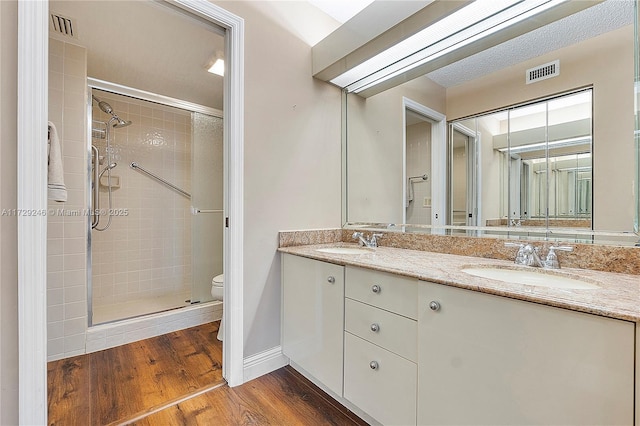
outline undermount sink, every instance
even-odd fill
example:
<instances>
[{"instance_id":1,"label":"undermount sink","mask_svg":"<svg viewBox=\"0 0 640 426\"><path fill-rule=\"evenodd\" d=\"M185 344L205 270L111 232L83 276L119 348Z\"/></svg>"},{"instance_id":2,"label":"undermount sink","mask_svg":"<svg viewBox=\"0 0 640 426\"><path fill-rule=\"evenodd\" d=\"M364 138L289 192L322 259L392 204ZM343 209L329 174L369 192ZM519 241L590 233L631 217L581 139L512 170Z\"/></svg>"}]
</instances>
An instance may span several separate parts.
<instances>
[{"instance_id":1,"label":"undermount sink","mask_svg":"<svg viewBox=\"0 0 640 426\"><path fill-rule=\"evenodd\" d=\"M545 287L563 289L580 289L587 290L600 288L597 284L577 278L573 278L545 270L535 270L513 269L501 267L466 267L461 270L470 275L497 280L503 282Z\"/></svg>"},{"instance_id":2,"label":"undermount sink","mask_svg":"<svg viewBox=\"0 0 640 426\"><path fill-rule=\"evenodd\" d=\"M374 252L370 249L357 247L329 247L325 248L316 249L316 251L333 254L365 254Z\"/></svg>"}]
</instances>

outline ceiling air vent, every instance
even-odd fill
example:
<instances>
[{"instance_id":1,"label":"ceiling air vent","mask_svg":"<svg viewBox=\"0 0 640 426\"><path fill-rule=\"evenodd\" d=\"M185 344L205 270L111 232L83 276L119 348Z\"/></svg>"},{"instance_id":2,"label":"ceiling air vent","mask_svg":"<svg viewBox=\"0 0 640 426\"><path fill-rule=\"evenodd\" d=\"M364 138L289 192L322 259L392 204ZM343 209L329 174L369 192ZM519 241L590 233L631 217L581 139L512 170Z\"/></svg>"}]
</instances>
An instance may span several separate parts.
<instances>
[{"instance_id":1,"label":"ceiling air vent","mask_svg":"<svg viewBox=\"0 0 640 426\"><path fill-rule=\"evenodd\" d=\"M559 60L557 60L526 70L526 84L528 84L543 80L554 77L559 75Z\"/></svg>"},{"instance_id":2,"label":"ceiling air vent","mask_svg":"<svg viewBox=\"0 0 640 426\"><path fill-rule=\"evenodd\" d=\"M55 32L68 37L76 38L75 31L75 23L72 19L58 14L52 13L51 16L51 29Z\"/></svg>"}]
</instances>

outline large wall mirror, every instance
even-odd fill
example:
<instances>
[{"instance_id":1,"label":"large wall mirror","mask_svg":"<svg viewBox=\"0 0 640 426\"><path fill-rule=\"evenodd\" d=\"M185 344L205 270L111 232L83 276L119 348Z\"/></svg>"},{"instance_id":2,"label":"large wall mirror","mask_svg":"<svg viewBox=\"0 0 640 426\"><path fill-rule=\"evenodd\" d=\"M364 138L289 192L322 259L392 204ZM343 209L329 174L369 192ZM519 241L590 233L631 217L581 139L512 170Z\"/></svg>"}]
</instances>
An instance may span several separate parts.
<instances>
[{"instance_id":1,"label":"large wall mirror","mask_svg":"<svg viewBox=\"0 0 640 426\"><path fill-rule=\"evenodd\" d=\"M466 232L476 227L486 233L524 230L560 238L575 234L629 234L628 242L637 242L638 191L637 162L639 154L634 137L634 15L635 1L608 0L474 55L366 98L351 93L345 94L345 198L344 215L346 224L390 224L413 230L444 228ZM541 77L529 83L526 76L535 68L542 68Z\"/></svg>"}]
</instances>

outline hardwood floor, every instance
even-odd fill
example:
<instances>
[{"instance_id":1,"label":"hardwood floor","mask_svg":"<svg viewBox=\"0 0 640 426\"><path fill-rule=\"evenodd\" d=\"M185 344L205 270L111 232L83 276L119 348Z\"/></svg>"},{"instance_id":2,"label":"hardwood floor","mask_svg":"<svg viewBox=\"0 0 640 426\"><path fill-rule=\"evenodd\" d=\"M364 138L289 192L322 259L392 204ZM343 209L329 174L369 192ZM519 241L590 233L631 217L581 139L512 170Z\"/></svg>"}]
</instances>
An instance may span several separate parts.
<instances>
[{"instance_id":1,"label":"hardwood floor","mask_svg":"<svg viewBox=\"0 0 640 426\"><path fill-rule=\"evenodd\" d=\"M224 386L155 413L131 424L142 426L171 425L304 425L366 425L368 424L333 400L329 396L288 366L237 387L232 388Z\"/></svg>"},{"instance_id":2,"label":"hardwood floor","mask_svg":"<svg viewBox=\"0 0 640 426\"><path fill-rule=\"evenodd\" d=\"M232 389L223 383L221 371L222 345L216 338L219 321L95 353L52 362L48 364L49 425L108 425L129 424L154 426L159 425L367 425L363 421L342 406L290 367L283 368Z\"/></svg>"},{"instance_id":3,"label":"hardwood floor","mask_svg":"<svg viewBox=\"0 0 640 426\"><path fill-rule=\"evenodd\" d=\"M160 406L201 389L222 382L222 343L216 339L219 321L93 353L48 363L48 425L102 425L132 417L153 407Z\"/></svg>"}]
</instances>

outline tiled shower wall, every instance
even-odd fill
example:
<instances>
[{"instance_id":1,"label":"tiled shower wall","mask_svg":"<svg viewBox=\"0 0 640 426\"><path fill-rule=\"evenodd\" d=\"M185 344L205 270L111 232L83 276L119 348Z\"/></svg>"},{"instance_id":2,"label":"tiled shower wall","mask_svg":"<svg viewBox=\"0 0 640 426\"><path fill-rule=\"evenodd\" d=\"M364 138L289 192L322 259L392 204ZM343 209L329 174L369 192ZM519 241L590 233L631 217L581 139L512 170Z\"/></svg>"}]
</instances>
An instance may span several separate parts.
<instances>
[{"instance_id":1,"label":"tiled shower wall","mask_svg":"<svg viewBox=\"0 0 640 426\"><path fill-rule=\"evenodd\" d=\"M188 299L191 286L191 225L190 200L184 196L130 167L132 161L189 193L191 186L191 113L183 110L93 89L93 95L109 103L122 119L133 121L129 127L111 129L112 160L118 164L112 171L112 184L120 184L112 192L112 209L114 214L110 227L104 231L92 231L92 298L94 306L110 304L183 292ZM100 195L100 210L108 209L107 173L101 178ZM107 122L110 116L101 111L94 101L93 111L94 129L105 129L98 121ZM94 131L92 141L105 159L101 169L107 165L106 140L98 137ZM104 215L100 221L99 228L107 226L108 220Z\"/></svg>"},{"instance_id":2,"label":"tiled shower wall","mask_svg":"<svg viewBox=\"0 0 640 426\"><path fill-rule=\"evenodd\" d=\"M406 223L411 224L416 224L427 225L431 224L431 206L425 206L425 198L430 199L431 193L431 124L428 122L420 122L406 127L406 172L408 177L415 176L421 176L426 173L429 177L426 181L418 179L413 180L413 200L406 209Z\"/></svg>"},{"instance_id":3,"label":"tiled shower wall","mask_svg":"<svg viewBox=\"0 0 640 426\"><path fill-rule=\"evenodd\" d=\"M53 360L84 353L87 324L86 259L87 237L87 217L84 213L87 204L85 199L87 176L86 151L86 48L54 39L49 39L49 119L56 127L61 144L63 156L64 179L68 194L67 203L49 201L47 248L48 358Z\"/></svg>"}]
</instances>

